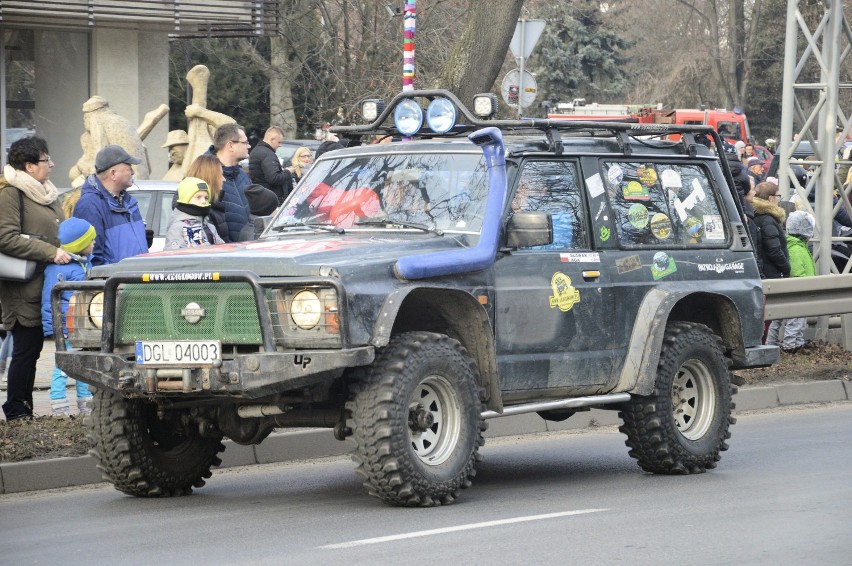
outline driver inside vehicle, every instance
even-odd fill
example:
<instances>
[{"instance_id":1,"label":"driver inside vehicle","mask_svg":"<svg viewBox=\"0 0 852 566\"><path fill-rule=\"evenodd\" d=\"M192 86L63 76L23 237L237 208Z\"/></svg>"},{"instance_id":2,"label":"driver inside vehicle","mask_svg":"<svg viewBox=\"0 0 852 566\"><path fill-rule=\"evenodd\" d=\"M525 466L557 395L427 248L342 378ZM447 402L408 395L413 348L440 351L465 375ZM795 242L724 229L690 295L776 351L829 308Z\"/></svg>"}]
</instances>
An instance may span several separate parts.
<instances>
[{"instance_id":1,"label":"driver inside vehicle","mask_svg":"<svg viewBox=\"0 0 852 566\"><path fill-rule=\"evenodd\" d=\"M396 219L419 222L427 222L432 220L428 196L420 186L417 180L409 180L401 176L392 175L388 176L381 192L382 212L390 219Z\"/></svg>"}]
</instances>

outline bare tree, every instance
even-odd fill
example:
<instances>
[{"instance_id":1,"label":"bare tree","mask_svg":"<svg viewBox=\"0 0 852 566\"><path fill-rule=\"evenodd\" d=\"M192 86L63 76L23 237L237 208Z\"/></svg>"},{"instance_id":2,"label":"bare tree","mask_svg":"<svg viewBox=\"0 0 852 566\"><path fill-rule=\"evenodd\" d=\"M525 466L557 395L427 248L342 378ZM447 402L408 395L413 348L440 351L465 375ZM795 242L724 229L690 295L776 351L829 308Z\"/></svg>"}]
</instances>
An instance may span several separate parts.
<instances>
[{"instance_id":1,"label":"bare tree","mask_svg":"<svg viewBox=\"0 0 852 566\"><path fill-rule=\"evenodd\" d=\"M469 103L474 94L490 91L502 67L524 0L506 0L499 2L486 2L470 0L464 32L455 44L447 62L434 84L452 91L465 103Z\"/></svg>"}]
</instances>

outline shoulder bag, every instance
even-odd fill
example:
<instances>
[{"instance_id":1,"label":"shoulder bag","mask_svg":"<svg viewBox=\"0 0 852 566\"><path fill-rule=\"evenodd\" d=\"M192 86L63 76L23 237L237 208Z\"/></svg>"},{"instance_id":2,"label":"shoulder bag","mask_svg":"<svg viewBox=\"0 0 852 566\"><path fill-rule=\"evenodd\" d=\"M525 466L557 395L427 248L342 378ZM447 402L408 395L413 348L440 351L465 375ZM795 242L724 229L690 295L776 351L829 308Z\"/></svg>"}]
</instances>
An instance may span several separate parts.
<instances>
[{"instance_id":1,"label":"shoulder bag","mask_svg":"<svg viewBox=\"0 0 852 566\"><path fill-rule=\"evenodd\" d=\"M4 253L0 252L0 280L19 282L25 282L30 280L35 274L38 262L34 260L25 259L8 255ZM21 230L23 230L24 216L24 200L23 193L17 189L19 194L20 204L19 209Z\"/></svg>"}]
</instances>

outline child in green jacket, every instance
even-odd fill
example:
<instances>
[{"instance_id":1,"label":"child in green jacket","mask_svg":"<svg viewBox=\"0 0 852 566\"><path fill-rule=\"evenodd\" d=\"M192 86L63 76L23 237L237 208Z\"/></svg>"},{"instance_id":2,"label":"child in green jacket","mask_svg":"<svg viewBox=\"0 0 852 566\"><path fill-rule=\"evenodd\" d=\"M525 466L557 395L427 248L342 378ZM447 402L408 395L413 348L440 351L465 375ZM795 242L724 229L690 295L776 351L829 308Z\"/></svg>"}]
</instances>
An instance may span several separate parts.
<instances>
[{"instance_id":1,"label":"child in green jacket","mask_svg":"<svg viewBox=\"0 0 852 566\"><path fill-rule=\"evenodd\" d=\"M792 277L807 277L816 275L815 263L808 247L808 240L813 236L815 223L814 217L806 211L793 211L788 217L786 223L787 234L786 238ZM807 352L804 336L807 325L806 318L786 319L783 341L781 345L783 351L791 354ZM776 319L770 326L767 343L779 344L779 332L782 321Z\"/></svg>"}]
</instances>

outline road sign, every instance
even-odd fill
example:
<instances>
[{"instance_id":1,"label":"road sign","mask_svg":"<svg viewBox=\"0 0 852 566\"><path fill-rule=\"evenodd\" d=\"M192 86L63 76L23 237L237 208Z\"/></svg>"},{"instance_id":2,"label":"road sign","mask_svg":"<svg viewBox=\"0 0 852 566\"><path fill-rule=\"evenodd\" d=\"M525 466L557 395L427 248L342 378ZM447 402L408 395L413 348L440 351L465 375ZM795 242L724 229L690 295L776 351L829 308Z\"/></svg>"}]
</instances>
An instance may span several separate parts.
<instances>
[{"instance_id":1,"label":"road sign","mask_svg":"<svg viewBox=\"0 0 852 566\"><path fill-rule=\"evenodd\" d=\"M521 82L521 73L519 69L515 69L508 72L503 79L501 86L501 93L504 100L509 104L515 106L519 104L521 108L529 107L534 101L537 95L537 84L533 75L527 71L523 71L523 82Z\"/></svg>"},{"instance_id":2,"label":"road sign","mask_svg":"<svg viewBox=\"0 0 852 566\"><path fill-rule=\"evenodd\" d=\"M516 24L516 28L510 44L510 49L516 58L528 59L537 43L546 24L546 20L542 20L536 19L530 20L520 19Z\"/></svg>"}]
</instances>

